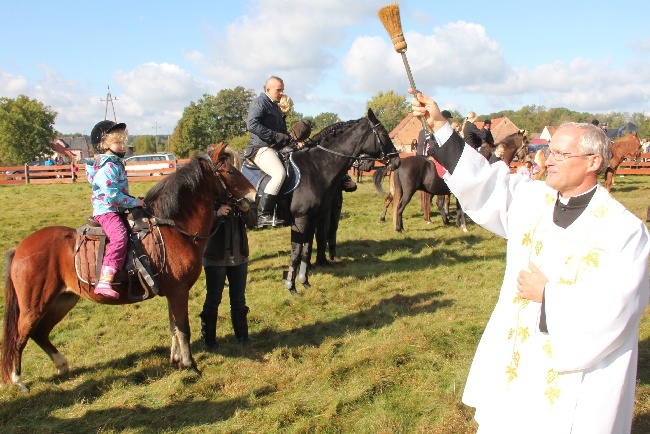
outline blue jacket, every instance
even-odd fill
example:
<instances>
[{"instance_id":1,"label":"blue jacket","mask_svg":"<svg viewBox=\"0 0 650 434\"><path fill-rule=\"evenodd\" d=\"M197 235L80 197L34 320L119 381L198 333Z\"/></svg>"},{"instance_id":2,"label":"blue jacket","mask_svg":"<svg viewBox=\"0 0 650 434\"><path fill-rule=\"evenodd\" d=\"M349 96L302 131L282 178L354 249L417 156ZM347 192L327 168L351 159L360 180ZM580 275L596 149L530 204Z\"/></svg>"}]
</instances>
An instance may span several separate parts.
<instances>
[{"instance_id":1,"label":"blue jacket","mask_svg":"<svg viewBox=\"0 0 650 434\"><path fill-rule=\"evenodd\" d=\"M110 212L121 213L138 205L138 200L134 197L130 196L128 192L128 180L123 162L117 156L110 154L98 154L94 161L86 164L86 175L88 180L92 186L92 192L91 201L93 209L93 216L101 215Z\"/></svg>"},{"instance_id":2,"label":"blue jacket","mask_svg":"<svg viewBox=\"0 0 650 434\"><path fill-rule=\"evenodd\" d=\"M252 100L249 107L247 121L247 128L251 134L251 139L249 146L253 148L268 147L274 147L277 149L281 148L276 138L277 133L281 133L288 134L285 120L282 112L278 105L269 98L265 93L261 93L260 95Z\"/></svg>"}]
</instances>

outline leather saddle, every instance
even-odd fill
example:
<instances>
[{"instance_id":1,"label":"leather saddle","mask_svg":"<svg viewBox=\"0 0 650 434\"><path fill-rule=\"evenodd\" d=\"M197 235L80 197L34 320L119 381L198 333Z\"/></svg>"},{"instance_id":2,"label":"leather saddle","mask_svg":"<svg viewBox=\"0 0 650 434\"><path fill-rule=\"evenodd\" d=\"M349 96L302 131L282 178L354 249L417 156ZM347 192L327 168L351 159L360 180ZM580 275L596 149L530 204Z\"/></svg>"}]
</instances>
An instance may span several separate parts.
<instances>
[{"instance_id":1,"label":"leather saddle","mask_svg":"<svg viewBox=\"0 0 650 434\"><path fill-rule=\"evenodd\" d=\"M143 216L143 210L135 207L127 216L128 225L130 229L127 247L127 257L123 269L118 271L114 277L113 288L122 295L126 293L131 301L141 301L158 294L159 289L155 279L159 272L165 266L165 256L164 243L158 226L152 224L151 219ZM74 259L77 276L81 286L90 291L90 287L96 285L101 268L108 239L100 225L91 217L87 217L87 223L77 228L77 236Z\"/></svg>"},{"instance_id":2,"label":"leather saddle","mask_svg":"<svg viewBox=\"0 0 650 434\"><path fill-rule=\"evenodd\" d=\"M301 177L300 169L295 163L293 159L293 151L280 151L278 153L282 160L285 168L286 177L279 192L279 196L288 196L297 188L300 183ZM253 162L252 158L244 158L241 171L256 189L258 198L262 195L264 188L270 179L270 176L263 171Z\"/></svg>"}]
</instances>

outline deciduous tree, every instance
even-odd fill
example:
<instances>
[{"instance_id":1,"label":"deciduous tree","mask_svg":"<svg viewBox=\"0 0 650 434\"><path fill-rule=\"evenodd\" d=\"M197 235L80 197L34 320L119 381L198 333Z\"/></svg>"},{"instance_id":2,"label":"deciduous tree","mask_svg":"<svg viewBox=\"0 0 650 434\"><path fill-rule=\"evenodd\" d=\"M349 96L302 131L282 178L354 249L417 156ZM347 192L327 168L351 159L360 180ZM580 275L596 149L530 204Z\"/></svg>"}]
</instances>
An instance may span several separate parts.
<instances>
[{"instance_id":1,"label":"deciduous tree","mask_svg":"<svg viewBox=\"0 0 650 434\"><path fill-rule=\"evenodd\" d=\"M366 104L366 109L371 108L388 132L392 131L407 115L409 113L410 103L406 96L398 94L391 90L385 93L381 92L371 98Z\"/></svg>"},{"instance_id":2,"label":"deciduous tree","mask_svg":"<svg viewBox=\"0 0 650 434\"><path fill-rule=\"evenodd\" d=\"M248 107L254 95L253 90L247 90L239 86L234 89L223 89L215 96L206 94L196 103L192 102L185 109L181 118L178 123L170 140L171 149L173 153L182 158L187 158L194 151L205 151L207 145L234 138L246 133L246 120Z\"/></svg>"},{"instance_id":3,"label":"deciduous tree","mask_svg":"<svg viewBox=\"0 0 650 434\"><path fill-rule=\"evenodd\" d=\"M52 143L56 136L56 133L53 126L57 115L51 108L36 100L31 99L24 95L20 95L15 99L0 97L0 160L3 164L12 165L20 165L52 154Z\"/></svg>"}]
</instances>

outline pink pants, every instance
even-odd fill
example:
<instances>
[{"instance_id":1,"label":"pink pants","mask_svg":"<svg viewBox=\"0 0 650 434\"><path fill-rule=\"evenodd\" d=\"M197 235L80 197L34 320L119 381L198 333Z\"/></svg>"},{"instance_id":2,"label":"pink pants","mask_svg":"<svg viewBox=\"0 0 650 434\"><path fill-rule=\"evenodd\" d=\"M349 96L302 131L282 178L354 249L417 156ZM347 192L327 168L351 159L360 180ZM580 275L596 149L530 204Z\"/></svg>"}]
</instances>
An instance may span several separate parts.
<instances>
[{"instance_id":1,"label":"pink pants","mask_svg":"<svg viewBox=\"0 0 650 434\"><path fill-rule=\"evenodd\" d=\"M120 271L125 261L127 253L127 243L128 237L126 225L123 215L115 212L111 212L93 217L101 226L106 234L109 242L107 244L104 258L102 264L104 266L110 266Z\"/></svg>"}]
</instances>

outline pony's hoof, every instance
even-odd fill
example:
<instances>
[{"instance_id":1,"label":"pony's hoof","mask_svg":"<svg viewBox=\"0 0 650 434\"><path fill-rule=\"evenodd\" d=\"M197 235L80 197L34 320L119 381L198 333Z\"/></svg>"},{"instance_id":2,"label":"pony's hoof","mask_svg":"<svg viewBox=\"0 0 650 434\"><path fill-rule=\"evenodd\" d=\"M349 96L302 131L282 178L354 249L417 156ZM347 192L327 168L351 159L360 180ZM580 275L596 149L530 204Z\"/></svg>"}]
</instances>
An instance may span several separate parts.
<instances>
[{"instance_id":1,"label":"pony's hoof","mask_svg":"<svg viewBox=\"0 0 650 434\"><path fill-rule=\"evenodd\" d=\"M299 295L296 289L294 288L290 288L289 291L292 296L299 296Z\"/></svg>"},{"instance_id":2,"label":"pony's hoof","mask_svg":"<svg viewBox=\"0 0 650 434\"><path fill-rule=\"evenodd\" d=\"M304 288L306 289L310 289L311 287L310 283L306 280L305 282L301 282Z\"/></svg>"},{"instance_id":3,"label":"pony's hoof","mask_svg":"<svg viewBox=\"0 0 650 434\"><path fill-rule=\"evenodd\" d=\"M288 280L285 280L284 283L285 289L289 290L290 291L295 288L295 286L293 282Z\"/></svg>"},{"instance_id":4,"label":"pony's hoof","mask_svg":"<svg viewBox=\"0 0 650 434\"><path fill-rule=\"evenodd\" d=\"M332 266L331 262L326 259L320 259L316 261L316 265L319 266L328 267L332 267Z\"/></svg>"}]
</instances>

